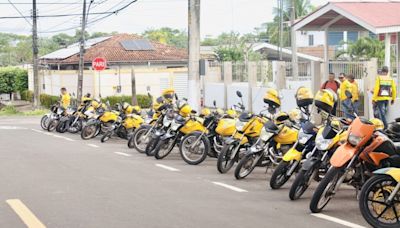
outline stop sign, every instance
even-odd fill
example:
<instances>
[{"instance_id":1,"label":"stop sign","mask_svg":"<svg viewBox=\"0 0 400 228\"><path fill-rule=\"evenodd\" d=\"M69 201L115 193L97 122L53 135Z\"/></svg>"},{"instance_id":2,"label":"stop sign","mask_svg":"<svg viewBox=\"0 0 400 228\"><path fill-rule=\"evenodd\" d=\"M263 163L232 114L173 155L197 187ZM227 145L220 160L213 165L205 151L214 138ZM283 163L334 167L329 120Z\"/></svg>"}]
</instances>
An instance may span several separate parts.
<instances>
[{"instance_id":1,"label":"stop sign","mask_svg":"<svg viewBox=\"0 0 400 228\"><path fill-rule=\"evenodd\" d=\"M96 57L92 62L92 68L97 71L101 71L105 69L106 69L107 65L106 59L101 57Z\"/></svg>"}]
</instances>

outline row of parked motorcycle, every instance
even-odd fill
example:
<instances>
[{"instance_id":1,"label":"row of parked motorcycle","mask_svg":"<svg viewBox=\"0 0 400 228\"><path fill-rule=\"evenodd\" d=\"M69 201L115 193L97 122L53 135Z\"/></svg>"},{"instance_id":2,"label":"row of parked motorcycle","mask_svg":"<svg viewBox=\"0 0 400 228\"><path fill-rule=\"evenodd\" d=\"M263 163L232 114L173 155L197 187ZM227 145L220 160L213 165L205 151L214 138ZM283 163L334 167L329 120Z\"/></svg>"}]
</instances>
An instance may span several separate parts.
<instances>
[{"instance_id":1,"label":"row of parked motorcycle","mask_svg":"<svg viewBox=\"0 0 400 228\"><path fill-rule=\"evenodd\" d=\"M399 142L400 128L400 118L384 129L382 121L375 118L369 120L359 116L353 120L333 116L331 112L337 100L336 94L330 90L320 90L314 95L309 88L300 87L295 96L298 108L287 113L280 111L281 99L277 90L268 88L264 97L265 109L257 113L249 113L245 108L240 90L236 92L239 102L226 111L216 107L216 101L211 108L204 108L198 113L192 109L185 98L179 99L173 89L165 90L162 95L154 101L150 110L145 112L138 107L122 102L111 107L109 103L88 98L84 99L78 108L64 108L56 103L52 108L50 113L42 117L41 124L42 128L49 131L80 133L83 140L87 140L99 136L102 143L116 136L128 140L128 147L158 159L166 158L177 146L183 160L190 165L198 165L208 157L217 158L217 170L221 173L228 173L234 166L234 177L239 180L248 177L256 167L273 170L269 183L270 187L275 190L280 189L293 177L288 197L293 201L301 198L313 181L318 183L310 202L310 210L314 213L320 213L336 195L340 187L345 184L355 188L361 213L368 223L374 227L400 227L400 146Z\"/></svg>"}]
</instances>

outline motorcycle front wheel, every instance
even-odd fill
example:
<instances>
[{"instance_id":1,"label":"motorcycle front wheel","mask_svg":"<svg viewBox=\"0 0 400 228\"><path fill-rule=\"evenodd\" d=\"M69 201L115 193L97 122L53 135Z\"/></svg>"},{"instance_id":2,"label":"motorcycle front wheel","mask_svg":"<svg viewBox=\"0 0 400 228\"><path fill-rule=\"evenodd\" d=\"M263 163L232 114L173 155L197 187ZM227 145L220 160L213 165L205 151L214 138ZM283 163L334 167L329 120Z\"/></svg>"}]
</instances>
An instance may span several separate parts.
<instances>
[{"instance_id":1,"label":"motorcycle front wheel","mask_svg":"<svg viewBox=\"0 0 400 228\"><path fill-rule=\"evenodd\" d=\"M68 130L69 133L73 133L73 134L77 133L82 130L82 120L80 119L78 120L69 127Z\"/></svg>"},{"instance_id":2,"label":"motorcycle front wheel","mask_svg":"<svg viewBox=\"0 0 400 228\"><path fill-rule=\"evenodd\" d=\"M271 176L270 183L270 187L273 189L278 189L282 187L290 178L290 176L286 174L289 170L291 166L290 167L290 162L287 162L282 160L276 168Z\"/></svg>"},{"instance_id":3,"label":"motorcycle front wheel","mask_svg":"<svg viewBox=\"0 0 400 228\"><path fill-rule=\"evenodd\" d=\"M147 144L149 143L151 136L152 138L151 134L146 135L149 131L152 128L149 126L142 126L140 127L134 131L133 135L129 138L128 143L128 147L130 148L134 148L140 153L145 153Z\"/></svg>"},{"instance_id":4,"label":"motorcycle front wheel","mask_svg":"<svg viewBox=\"0 0 400 228\"><path fill-rule=\"evenodd\" d=\"M327 173L317 187L312 197L310 204L310 209L312 213L318 213L322 211L324 207L328 204L335 194L334 190L335 190L338 181L344 173L341 168L331 167Z\"/></svg>"},{"instance_id":5,"label":"motorcycle front wheel","mask_svg":"<svg viewBox=\"0 0 400 228\"><path fill-rule=\"evenodd\" d=\"M300 198L308 188L313 175L314 173L315 175L315 168L312 168L308 170L300 170L300 171L297 175L290 189L289 194L289 198L292 200L296 200Z\"/></svg>"},{"instance_id":6,"label":"motorcycle front wheel","mask_svg":"<svg viewBox=\"0 0 400 228\"><path fill-rule=\"evenodd\" d=\"M166 157L170 154L173 149L175 145L175 140L173 139L169 139L165 140L160 140L157 144L155 150L155 155L154 155L156 159L162 159Z\"/></svg>"},{"instance_id":7,"label":"motorcycle front wheel","mask_svg":"<svg viewBox=\"0 0 400 228\"><path fill-rule=\"evenodd\" d=\"M83 140L87 140L95 137L98 131L98 126L96 125L87 125L82 129L81 133L81 137Z\"/></svg>"},{"instance_id":8,"label":"motorcycle front wheel","mask_svg":"<svg viewBox=\"0 0 400 228\"><path fill-rule=\"evenodd\" d=\"M146 147L145 152L147 156L154 156L155 154L155 150L158 143L159 140L160 142L160 137L155 137L157 138L151 138Z\"/></svg>"},{"instance_id":9,"label":"motorcycle front wheel","mask_svg":"<svg viewBox=\"0 0 400 228\"><path fill-rule=\"evenodd\" d=\"M101 141L103 143L107 141L111 138L112 133L110 130L109 132L105 132L101 138L100 142Z\"/></svg>"},{"instance_id":10,"label":"motorcycle front wheel","mask_svg":"<svg viewBox=\"0 0 400 228\"><path fill-rule=\"evenodd\" d=\"M231 144L227 144L223 146L220 153L218 157L217 166L218 171L221 173L227 173L233 166L237 159L238 153L233 157L232 156L233 149L234 151L237 145L238 146L240 145Z\"/></svg>"},{"instance_id":11,"label":"motorcycle front wheel","mask_svg":"<svg viewBox=\"0 0 400 228\"><path fill-rule=\"evenodd\" d=\"M391 176L385 175L376 175L369 179L364 185L360 193L359 202L359 206L361 213L364 218L370 225L374 227L391 228L400 227L400 191L398 191L392 201L393 202L388 202L388 197L391 195L397 184L397 183Z\"/></svg>"},{"instance_id":12,"label":"motorcycle front wheel","mask_svg":"<svg viewBox=\"0 0 400 228\"><path fill-rule=\"evenodd\" d=\"M49 117L48 115L44 115L41 119L40 123L41 127L43 130L47 130L47 128L49 121Z\"/></svg>"},{"instance_id":13,"label":"motorcycle front wheel","mask_svg":"<svg viewBox=\"0 0 400 228\"><path fill-rule=\"evenodd\" d=\"M51 120L48 125L47 128L48 131L50 132L54 131L57 127L59 123L59 120L53 119L55 120Z\"/></svg>"},{"instance_id":14,"label":"motorcycle front wheel","mask_svg":"<svg viewBox=\"0 0 400 228\"><path fill-rule=\"evenodd\" d=\"M200 140L201 134L197 133L193 133L185 136L182 140L179 148L182 159L187 163L191 165L197 165L201 163L206 159L208 152L210 149L210 143L207 137L202 137ZM193 145L196 141L198 145Z\"/></svg>"},{"instance_id":15,"label":"motorcycle front wheel","mask_svg":"<svg viewBox=\"0 0 400 228\"><path fill-rule=\"evenodd\" d=\"M236 167L235 172L235 178L239 180L244 178L251 174L255 167L256 167L261 155L257 154L248 154L241 159Z\"/></svg>"}]
</instances>

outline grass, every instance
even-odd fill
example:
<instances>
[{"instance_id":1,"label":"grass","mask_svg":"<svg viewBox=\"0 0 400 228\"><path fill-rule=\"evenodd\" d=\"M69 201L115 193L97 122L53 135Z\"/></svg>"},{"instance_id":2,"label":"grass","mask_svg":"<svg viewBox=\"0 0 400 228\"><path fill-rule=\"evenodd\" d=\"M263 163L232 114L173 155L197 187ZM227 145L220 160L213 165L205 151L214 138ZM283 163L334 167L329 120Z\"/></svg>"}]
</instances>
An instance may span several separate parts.
<instances>
[{"instance_id":1,"label":"grass","mask_svg":"<svg viewBox=\"0 0 400 228\"><path fill-rule=\"evenodd\" d=\"M42 109L38 109L31 111L24 111L22 112L17 110L14 106L10 105L7 105L0 110L0 116L40 116L45 114L48 113L48 110Z\"/></svg>"}]
</instances>

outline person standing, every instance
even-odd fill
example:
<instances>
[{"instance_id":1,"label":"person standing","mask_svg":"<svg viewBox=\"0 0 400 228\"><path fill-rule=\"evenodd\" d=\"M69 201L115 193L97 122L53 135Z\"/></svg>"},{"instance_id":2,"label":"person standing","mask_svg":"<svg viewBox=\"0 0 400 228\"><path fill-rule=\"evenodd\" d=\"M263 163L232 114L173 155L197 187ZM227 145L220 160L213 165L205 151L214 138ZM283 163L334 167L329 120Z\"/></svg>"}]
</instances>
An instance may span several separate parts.
<instances>
[{"instance_id":1,"label":"person standing","mask_svg":"<svg viewBox=\"0 0 400 228\"><path fill-rule=\"evenodd\" d=\"M61 99L61 103L62 107L67 108L69 105L70 107L71 97L69 93L68 93L66 88L64 87L63 86L60 90L61 92L61 96L60 94Z\"/></svg>"},{"instance_id":2,"label":"person standing","mask_svg":"<svg viewBox=\"0 0 400 228\"><path fill-rule=\"evenodd\" d=\"M359 89L358 84L355 80L355 78L353 74L349 74L347 77L348 81L352 84L351 92L352 96L352 106L353 104L354 113L358 115L359 113L359 103L360 105L359 98Z\"/></svg>"},{"instance_id":3,"label":"person standing","mask_svg":"<svg viewBox=\"0 0 400 228\"><path fill-rule=\"evenodd\" d=\"M373 103L375 117L381 119L384 124L384 127L387 128L387 124L386 115L388 107L389 100L393 106L396 96L396 85L394 81L389 74L388 66L383 66L380 74L376 77L373 93L372 103Z\"/></svg>"},{"instance_id":4,"label":"person standing","mask_svg":"<svg viewBox=\"0 0 400 228\"><path fill-rule=\"evenodd\" d=\"M340 86L339 97L341 104L342 110L344 114L345 118L352 119L352 121L355 117L354 112L354 107L352 99L353 95L352 96L352 91L354 90L353 86L355 86L348 80L348 76L346 76L346 79L342 79L341 78L342 82Z\"/></svg>"},{"instance_id":5,"label":"person standing","mask_svg":"<svg viewBox=\"0 0 400 228\"><path fill-rule=\"evenodd\" d=\"M334 92L337 93L338 89L340 88L340 84L339 82L335 80L335 74L331 72L329 75L328 80L324 82L321 86L321 90L324 89L330 89ZM337 102L335 102L331 112L331 114L336 115Z\"/></svg>"}]
</instances>

